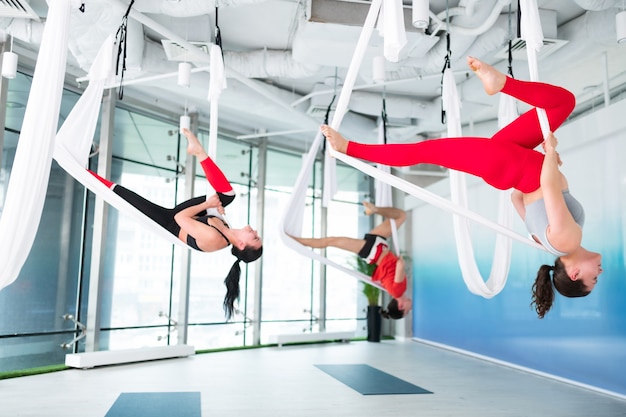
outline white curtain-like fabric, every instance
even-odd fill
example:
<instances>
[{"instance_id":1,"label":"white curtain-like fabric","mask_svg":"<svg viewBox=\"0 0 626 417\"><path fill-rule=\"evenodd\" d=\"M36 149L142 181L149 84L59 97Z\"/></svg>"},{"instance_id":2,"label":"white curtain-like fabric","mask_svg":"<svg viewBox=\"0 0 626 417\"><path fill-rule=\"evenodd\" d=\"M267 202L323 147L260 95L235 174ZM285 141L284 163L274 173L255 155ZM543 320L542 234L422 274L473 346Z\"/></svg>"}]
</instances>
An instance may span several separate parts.
<instances>
[{"instance_id":1,"label":"white curtain-like fabric","mask_svg":"<svg viewBox=\"0 0 626 417\"><path fill-rule=\"evenodd\" d=\"M4 288L17 278L32 248L41 218L49 179L54 139L58 122L66 64L71 2L67 0L57 0L50 3L25 114L11 173L0 223L0 288Z\"/></svg>"},{"instance_id":2,"label":"white curtain-like fabric","mask_svg":"<svg viewBox=\"0 0 626 417\"><path fill-rule=\"evenodd\" d=\"M219 98L222 92L227 86L224 64L220 46L213 44L210 50L210 79L208 97L210 104L210 113L209 144L207 154L215 161L217 156L218 110Z\"/></svg>"},{"instance_id":3,"label":"white curtain-like fabric","mask_svg":"<svg viewBox=\"0 0 626 417\"><path fill-rule=\"evenodd\" d=\"M111 35L103 45L92 65L89 75L89 84L74 107L56 136L53 156L60 166L70 175L109 204L164 239L172 243L188 249L189 247L116 194L86 170L90 150L100 111L103 92L105 84L110 84L110 78L113 72L114 54L114 41Z\"/></svg>"},{"instance_id":4,"label":"white curtain-like fabric","mask_svg":"<svg viewBox=\"0 0 626 417\"><path fill-rule=\"evenodd\" d=\"M520 4L521 14L521 20L520 24L521 32L521 38L526 42L527 56L529 69L530 81L539 81L538 69L537 53L543 46L543 42L544 38L540 20L538 8L536 0L521 0ZM538 117L542 132L545 138L550 131L549 122L546 113L544 109L537 108Z\"/></svg>"},{"instance_id":5,"label":"white curtain-like fabric","mask_svg":"<svg viewBox=\"0 0 626 417\"><path fill-rule=\"evenodd\" d=\"M337 263L292 239L290 236L302 237L302 221L306 200L306 192L312 173L316 157L323 144L324 138L319 131L309 151L304 158L303 163L290 198L280 223L279 234L284 244L293 250L305 256L342 271L351 276L384 290L378 282L373 282L370 277L355 270ZM351 63L332 119L331 126L337 129L347 109L350 97L367 45L372 33L382 0L373 0L369 11ZM325 186L332 181L332 167L325 181ZM326 165L336 164L334 160L329 158Z\"/></svg>"},{"instance_id":6,"label":"white curtain-like fabric","mask_svg":"<svg viewBox=\"0 0 626 417\"><path fill-rule=\"evenodd\" d=\"M464 281L468 289L474 294L487 298L491 298L496 295L504 288L508 275L512 250L512 240L508 237L497 234L491 270L488 279L484 280L476 263L471 236L469 219L454 214L453 220L458 259ZM460 102L452 69L447 68L444 73L442 98L446 112L448 132L448 137L461 137ZM468 204L466 178L467 174L450 169L450 175L451 201L468 209ZM513 208L510 202L510 192L500 191L498 223L508 228L512 227L513 213Z\"/></svg>"},{"instance_id":7,"label":"white curtain-like fabric","mask_svg":"<svg viewBox=\"0 0 626 417\"><path fill-rule=\"evenodd\" d=\"M324 138L320 131L316 136L314 141L310 149L304 158L302 166L295 184L289 201L280 223L279 235L286 246L298 253L302 255L339 270L355 278L384 290L384 288L377 282L372 281L370 277L357 271L354 269L340 264L316 252L310 248L304 246L290 237L291 236L302 237L303 216L306 204L306 193L311 177L316 157L323 144Z\"/></svg>"},{"instance_id":8,"label":"white curtain-like fabric","mask_svg":"<svg viewBox=\"0 0 626 417\"><path fill-rule=\"evenodd\" d=\"M404 22L403 3L401 0L383 0L377 27L379 34L384 37L383 48L383 54L386 59L392 62L399 62L401 53L407 43L407 39Z\"/></svg>"}]
</instances>

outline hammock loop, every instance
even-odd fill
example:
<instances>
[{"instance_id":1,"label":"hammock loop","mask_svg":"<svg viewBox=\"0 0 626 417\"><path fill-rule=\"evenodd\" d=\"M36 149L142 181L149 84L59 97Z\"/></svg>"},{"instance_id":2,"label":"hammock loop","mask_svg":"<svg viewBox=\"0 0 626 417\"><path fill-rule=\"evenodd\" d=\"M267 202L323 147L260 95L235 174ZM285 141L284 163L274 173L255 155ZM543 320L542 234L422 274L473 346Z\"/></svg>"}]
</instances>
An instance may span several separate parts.
<instances>
[{"instance_id":1,"label":"hammock loop","mask_svg":"<svg viewBox=\"0 0 626 417\"><path fill-rule=\"evenodd\" d=\"M122 21L116 33L116 40L118 40L118 48L116 66L116 76L120 74L120 85L118 95L119 99L123 100L123 86L124 74L126 70L127 44L127 30L128 18L135 0L131 0L131 1L122 19ZM120 69L120 59L121 61L121 72Z\"/></svg>"}]
</instances>

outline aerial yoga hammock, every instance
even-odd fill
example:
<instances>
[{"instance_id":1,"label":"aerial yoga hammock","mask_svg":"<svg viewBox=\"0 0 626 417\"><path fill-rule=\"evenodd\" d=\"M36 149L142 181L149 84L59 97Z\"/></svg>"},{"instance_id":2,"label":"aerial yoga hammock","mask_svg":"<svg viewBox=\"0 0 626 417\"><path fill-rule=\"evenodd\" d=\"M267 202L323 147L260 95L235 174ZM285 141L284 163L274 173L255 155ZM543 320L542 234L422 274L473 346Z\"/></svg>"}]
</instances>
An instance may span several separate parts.
<instances>
[{"instance_id":1,"label":"aerial yoga hammock","mask_svg":"<svg viewBox=\"0 0 626 417\"><path fill-rule=\"evenodd\" d=\"M12 239L0 239L1 256L0 288L7 286L17 278L33 244L44 203L52 158L75 179L111 205L163 238L180 247L189 248L185 243L150 219L114 192L105 184L86 170L88 160L98 119L103 92L106 84L113 84L114 48L114 39L111 35L104 43L92 65L88 77L90 83L55 136L65 72L71 0L60 0L51 3L22 128L0 225L1 236L12 236ZM209 99L213 109L225 84L221 49L213 44L211 51L212 76L209 91ZM211 125L211 139L216 137L217 128ZM215 154L215 139L209 145L209 151ZM212 111L211 118L213 124L218 112ZM22 192L27 183L29 192ZM27 222L18 220L25 217L29 218Z\"/></svg>"},{"instance_id":2,"label":"aerial yoga hammock","mask_svg":"<svg viewBox=\"0 0 626 417\"><path fill-rule=\"evenodd\" d=\"M425 201L445 210L491 228L500 234L541 250L546 250L543 246L525 237L498 223L493 222L469 210L466 206L449 201L406 181L375 168L370 165L344 154L331 150L331 154L346 163L374 177ZM363 51L371 34L371 30L373 23L372 13L376 13L380 7L380 1L373 1L360 38L343 87L335 115L330 127L336 130L347 107L350 92L353 86L355 73L359 66L363 56ZM492 276L486 283L479 274L476 267L463 268L464 278L470 291L486 298L492 297L502 290L508 270L508 259L492 268ZM288 215L283 222L283 231L289 231L282 235L286 244L301 253L319 260L324 263L335 266L325 258L310 251L299 248L297 244L291 244L288 234L292 234L297 231L289 223L294 218L295 206L293 198L287 211ZM466 243L457 248L460 253L459 258L462 263L472 256L471 247L468 252ZM311 149L317 150L319 134ZM531 43L528 53L537 52L532 48L535 44ZM301 174L295 184L300 185ZM511 251L504 244L507 253ZM455 229L463 231L463 226ZM303 165L302 174L307 168Z\"/></svg>"}]
</instances>

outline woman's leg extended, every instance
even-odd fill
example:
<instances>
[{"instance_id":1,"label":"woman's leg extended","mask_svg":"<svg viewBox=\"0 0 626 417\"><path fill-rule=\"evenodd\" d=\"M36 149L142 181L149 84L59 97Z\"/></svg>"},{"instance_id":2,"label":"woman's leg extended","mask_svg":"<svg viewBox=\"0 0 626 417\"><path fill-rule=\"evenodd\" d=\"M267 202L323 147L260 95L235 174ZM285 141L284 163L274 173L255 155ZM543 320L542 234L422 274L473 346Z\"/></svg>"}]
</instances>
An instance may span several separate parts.
<instances>
[{"instance_id":1,"label":"woman's leg extended","mask_svg":"<svg viewBox=\"0 0 626 417\"><path fill-rule=\"evenodd\" d=\"M296 237L292 236L293 239L305 246L313 248L321 248L334 247L358 254L361 249L365 244L365 240L346 237L338 237L308 238Z\"/></svg>"},{"instance_id":2,"label":"woman's leg extended","mask_svg":"<svg viewBox=\"0 0 626 417\"><path fill-rule=\"evenodd\" d=\"M226 194L234 194L234 191L230 183L217 165L212 161L195 135L187 129L183 129L182 133L185 135L188 141L187 153L195 156L199 161L207 179L217 193Z\"/></svg>"},{"instance_id":3,"label":"woman's leg extended","mask_svg":"<svg viewBox=\"0 0 626 417\"><path fill-rule=\"evenodd\" d=\"M545 83L517 80L505 75L493 67L473 57L467 57L468 65L476 74L483 84L486 93L490 95L500 92L504 93L535 107L545 109L548 118L551 131L555 131L566 119L575 107L575 98L572 93L563 88ZM491 139L512 141L531 150L543 141L543 137L537 116L536 109L531 109L494 135Z\"/></svg>"},{"instance_id":4,"label":"woman's leg extended","mask_svg":"<svg viewBox=\"0 0 626 417\"><path fill-rule=\"evenodd\" d=\"M548 118L551 131L555 131L567 118L575 108L575 98L573 94L564 88L544 83L517 80L507 76L505 85L501 92L507 94L535 107L544 109ZM492 137L493 140L505 140L514 142L524 147L532 149L542 143L544 139L539 122L536 109L531 109L503 128Z\"/></svg>"},{"instance_id":5,"label":"woman's leg extended","mask_svg":"<svg viewBox=\"0 0 626 417\"><path fill-rule=\"evenodd\" d=\"M406 218L406 212L400 209L391 207L379 207L367 202L363 202L366 209L366 214L370 215L375 214L382 215L385 219L381 224L373 228L369 233L387 238L392 237L392 231L391 220L393 219L396 224L396 228L399 228L404 222Z\"/></svg>"},{"instance_id":6,"label":"woman's leg extended","mask_svg":"<svg viewBox=\"0 0 626 417\"><path fill-rule=\"evenodd\" d=\"M489 184L499 189L507 189L516 186L518 181L525 175L539 175L539 173L525 172L532 168L524 165L534 151L506 141L496 141L484 138L448 138L423 141L412 144L397 144L371 145L349 142L346 154L359 158L392 166L406 166L424 163L433 164L468 173L482 178Z\"/></svg>"}]
</instances>

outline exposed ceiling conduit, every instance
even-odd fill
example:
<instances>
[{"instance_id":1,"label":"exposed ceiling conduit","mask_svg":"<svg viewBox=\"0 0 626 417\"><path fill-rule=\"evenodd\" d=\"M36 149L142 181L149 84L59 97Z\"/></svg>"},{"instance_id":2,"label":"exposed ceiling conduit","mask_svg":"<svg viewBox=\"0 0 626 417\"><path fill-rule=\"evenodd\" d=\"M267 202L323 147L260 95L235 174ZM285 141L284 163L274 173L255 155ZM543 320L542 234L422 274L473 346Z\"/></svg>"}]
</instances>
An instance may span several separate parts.
<instances>
[{"instance_id":1,"label":"exposed ceiling conduit","mask_svg":"<svg viewBox=\"0 0 626 417\"><path fill-rule=\"evenodd\" d=\"M553 71L558 74L558 67L566 62L571 62L581 56L594 56L597 52L597 45L616 45L615 36L616 25L615 20L615 11L611 9L606 9L601 11L589 11L561 26L558 33L560 39L566 40L569 42L553 54L550 61L541 65L540 70L543 72Z\"/></svg>"},{"instance_id":2,"label":"exposed ceiling conduit","mask_svg":"<svg viewBox=\"0 0 626 417\"><path fill-rule=\"evenodd\" d=\"M224 52L224 58L226 67L230 68L247 77L256 78L286 77L293 78L302 78L312 76L319 70L320 66L318 65L300 63L294 60L290 51L262 50L248 52L236 52L228 51Z\"/></svg>"},{"instance_id":3,"label":"exposed ceiling conduit","mask_svg":"<svg viewBox=\"0 0 626 417\"><path fill-rule=\"evenodd\" d=\"M429 118L440 114L441 109L437 107L431 102L421 101L410 97L392 96L385 96L386 112L389 117L402 119L413 118ZM381 113L383 96L379 94L360 91L352 91L349 107L352 111L373 116L379 116Z\"/></svg>"},{"instance_id":4,"label":"exposed ceiling conduit","mask_svg":"<svg viewBox=\"0 0 626 417\"><path fill-rule=\"evenodd\" d=\"M472 13L460 14L451 18L449 27L451 35L479 36L491 28L498 18L504 8L510 4L511 0L497 0L493 7L481 9L479 10L487 11L491 10L485 17L483 12L480 18L477 18L473 12ZM446 29L446 23L442 21L439 22L443 30ZM472 5L468 10L473 10L475 9ZM480 24L476 26L475 25L478 21Z\"/></svg>"},{"instance_id":5,"label":"exposed ceiling conduit","mask_svg":"<svg viewBox=\"0 0 626 417\"><path fill-rule=\"evenodd\" d=\"M186 0L182 1L162 0L135 0L134 9L142 13L161 14L173 17L188 17L197 16L205 14L210 14L215 12L216 0ZM266 2L268 0L219 0L217 5L221 8L241 6Z\"/></svg>"}]
</instances>

